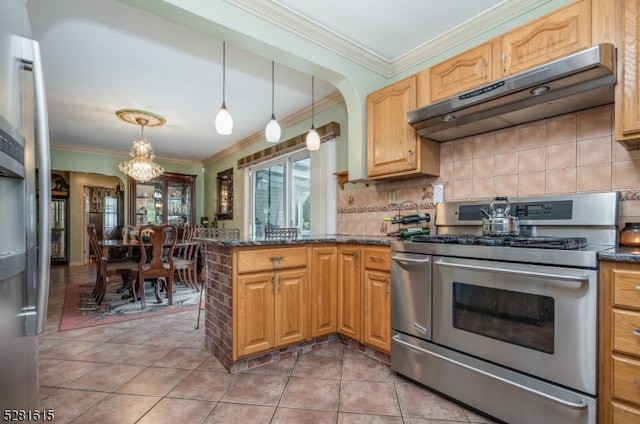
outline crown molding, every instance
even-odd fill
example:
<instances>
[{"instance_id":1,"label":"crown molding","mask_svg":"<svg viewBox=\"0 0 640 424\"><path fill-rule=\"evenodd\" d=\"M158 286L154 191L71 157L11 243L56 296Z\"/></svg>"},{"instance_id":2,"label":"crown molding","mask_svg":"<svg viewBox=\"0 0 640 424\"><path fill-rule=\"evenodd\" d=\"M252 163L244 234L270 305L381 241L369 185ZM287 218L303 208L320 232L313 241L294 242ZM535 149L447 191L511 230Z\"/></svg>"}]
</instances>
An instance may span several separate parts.
<instances>
[{"instance_id":1,"label":"crown molding","mask_svg":"<svg viewBox=\"0 0 640 424\"><path fill-rule=\"evenodd\" d=\"M266 0L223 0L228 3L339 55L387 78L394 76L456 47L501 25L552 0L513 0L507 1L469 20L448 32L428 41L411 51L397 58L391 59L386 59L355 43L350 41L333 31L311 20L280 5L276 1Z\"/></svg>"},{"instance_id":2,"label":"crown molding","mask_svg":"<svg viewBox=\"0 0 640 424\"><path fill-rule=\"evenodd\" d=\"M65 151L69 152L116 157L120 157L130 159L128 152L118 151L101 148L96 148L83 146L54 143L50 143L51 150ZM156 156L155 161L161 161L164 163L169 163L190 166L203 167L203 161L183 160Z\"/></svg>"}]
</instances>

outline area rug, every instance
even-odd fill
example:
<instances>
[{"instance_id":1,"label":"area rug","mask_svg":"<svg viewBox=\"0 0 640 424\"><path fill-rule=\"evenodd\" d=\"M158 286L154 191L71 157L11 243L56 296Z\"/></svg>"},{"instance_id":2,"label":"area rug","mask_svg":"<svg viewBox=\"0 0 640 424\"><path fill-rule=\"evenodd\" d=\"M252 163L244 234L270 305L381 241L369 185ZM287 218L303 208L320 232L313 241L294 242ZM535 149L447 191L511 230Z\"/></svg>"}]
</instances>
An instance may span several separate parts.
<instances>
[{"instance_id":1,"label":"area rug","mask_svg":"<svg viewBox=\"0 0 640 424\"><path fill-rule=\"evenodd\" d=\"M122 294L116 292L121 283L109 285L104 300L98 308L87 300L93 288L93 283L67 285L62 315L58 331L63 331L126 321L131 320L198 309L200 300L200 293L178 282L174 282L173 305L168 305L166 293L161 292L160 296L164 303L157 305L153 287L150 283L145 284L146 308L142 310L140 301L131 304L130 299L122 299Z\"/></svg>"}]
</instances>

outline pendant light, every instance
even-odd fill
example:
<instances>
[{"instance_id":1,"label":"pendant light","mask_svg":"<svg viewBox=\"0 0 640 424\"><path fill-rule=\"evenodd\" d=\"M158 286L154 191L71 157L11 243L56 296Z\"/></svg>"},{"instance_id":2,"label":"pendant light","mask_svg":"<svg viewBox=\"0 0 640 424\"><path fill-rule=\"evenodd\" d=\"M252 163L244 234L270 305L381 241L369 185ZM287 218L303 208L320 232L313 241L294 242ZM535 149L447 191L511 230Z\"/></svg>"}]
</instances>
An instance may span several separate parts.
<instances>
[{"instance_id":1,"label":"pendant light","mask_svg":"<svg viewBox=\"0 0 640 424\"><path fill-rule=\"evenodd\" d=\"M225 97L226 69L226 49L225 42L223 42L223 100L221 108L216 117L215 121L216 131L221 135L229 135L232 133L233 125L233 121L231 116L226 107Z\"/></svg>"},{"instance_id":2,"label":"pendant light","mask_svg":"<svg viewBox=\"0 0 640 424\"><path fill-rule=\"evenodd\" d=\"M271 119L268 123L265 129L265 135L266 141L272 143L276 143L280 141L281 133L281 128L278 122L275 117L274 108L275 101L274 98L275 89L274 80L274 71L275 63L276 62L272 61L272 114Z\"/></svg>"},{"instance_id":3,"label":"pendant light","mask_svg":"<svg viewBox=\"0 0 640 424\"><path fill-rule=\"evenodd\" d=\"M307 149L311 151L318 150L320 146L320 138L314 126L314 77L312 76L312 123L311 128L306 137L306 143Z\"/></svg>"}]
</instances>

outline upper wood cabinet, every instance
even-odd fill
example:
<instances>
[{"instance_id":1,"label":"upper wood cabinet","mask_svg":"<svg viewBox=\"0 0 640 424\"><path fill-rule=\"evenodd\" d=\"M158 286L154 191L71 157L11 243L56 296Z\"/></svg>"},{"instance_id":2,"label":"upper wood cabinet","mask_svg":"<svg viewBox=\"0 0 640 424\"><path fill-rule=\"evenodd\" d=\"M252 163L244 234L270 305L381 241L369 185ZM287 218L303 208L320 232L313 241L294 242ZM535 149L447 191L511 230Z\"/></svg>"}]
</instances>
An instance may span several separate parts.
<instances>
[{"instance_id":1,"label":"upper wood cabinet","mask_svg":"<svg viewBox=\"0 0 640 424\"><path fill-rule=\"evenodd\" d=\"M434 102L449 97L454 94L485 84L491 80L492 72L492 43L486 43L445 61L431 68L430 75L431 101Z\"/></svg>"},{"instance_id":2,"label":"upper wood cabinet","mask_svg":"<svg viewBox=\"0 0 640 424\"><path fill-rule=\"evenodd\" d=\"M618 69L615 106L615 130L616 140L623 143L628 149L635 149L640 148L640 96L638 92L640 76L640 21L640 0L616 0L615 8L618 13L616 25L619 29L618 58Z\"/></svg>"},{"instance_id":3,"label":"upper wood cabinet","mask_svg":"<svg viewBox=\"0 0 640 424\"><path fill-rule=\"evenodd\" d=\"M416 108L417 88L416 75L399 81L382 89L369 94L367 98L367 173L369 178L386 178L400 176L408 176L418 174L439 175L439 144L420 138L412 127L407 123L407 112Z\"/></svg>"},{"instance_id":4,"label":"upper wood cabinet","mask_svg":"<svg viewBox=\"0 0 640 424\"><path fill-rule=\"evenodd\" d=\"M591 35L590 0L582 0L563 8L499 37L496 42L499 46L499 53L496 59L501 63L493 68L498 72L493 75L495 79L523 71L536 66L589 47L591 43Z\"/></svg>"}]
</instances>

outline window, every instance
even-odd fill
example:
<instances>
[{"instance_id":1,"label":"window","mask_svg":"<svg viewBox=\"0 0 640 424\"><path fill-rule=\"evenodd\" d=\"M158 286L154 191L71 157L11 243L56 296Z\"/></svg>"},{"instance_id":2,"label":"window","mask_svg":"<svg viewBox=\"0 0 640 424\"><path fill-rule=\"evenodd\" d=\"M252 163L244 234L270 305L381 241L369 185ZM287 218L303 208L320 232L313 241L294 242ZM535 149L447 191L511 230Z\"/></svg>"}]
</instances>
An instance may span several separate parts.
<instances>
[{"instance_id":1,"label":"window","mask_svg":"<svg viewBox=\"0 0 640 424\"><path fill-rule=\"evenodd\" d=\"M250 169L252 200L252 215L251 233L257 238L264 237L264 228L285 228L294 227L298 228L299 234L309 234L311 226L311 176L311 159L307 150L284 157L280 157L276 160L260 164Z\"/></svg>"},{"instance_id":2,"label":"window","mask_svg":"<svg viewBox=\"0 0 640 424\"><path fill-rule=\"evenodd\" d=\"M118 224L118 197L105 196L104 199L103 222L103 234L109 234Z\"/></svg>"}]
</instances>

